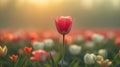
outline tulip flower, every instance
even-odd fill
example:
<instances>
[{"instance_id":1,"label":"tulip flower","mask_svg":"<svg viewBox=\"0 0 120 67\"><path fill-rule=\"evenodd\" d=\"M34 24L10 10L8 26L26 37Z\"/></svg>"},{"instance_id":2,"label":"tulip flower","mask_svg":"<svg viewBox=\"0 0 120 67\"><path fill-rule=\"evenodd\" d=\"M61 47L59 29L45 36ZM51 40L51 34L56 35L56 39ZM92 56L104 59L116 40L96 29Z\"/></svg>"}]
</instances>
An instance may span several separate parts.
<instances>
[{"instance_id":1,"label":"tulip flower","mask_svg":"<svg viewBox=\"0 0 120 67\"><path fill-rule=\"evenodd\" d=\"M118 45L120 45L120 37L117 37L115 40L115 44Z\"/></svg>"},{"instance_id":2,"label":"tulip flower","mask_svg":"<svg viewBox=\"0 0 120 67\"><path fill-rule=\"evenodd\" d=\"M108 59L104 60L98 61L97 62L100 66L101 67L108 67L113 63Z\"/></svg>"},{"instance_id":3,"label":"tulip flower","mask_svg":"<svg viewBox=\"0 0 120 67\"><path fill-rule=\"evenodd\" d=\"M99 62L104 60L102 56L98 55L97 57L96 55L96 61Z\"/></svg>"},{"instance_id":4,"label":"tulip flower","mask_svg":"<svg viewBox=\"0 0 120 67\"><path fill-rule=\"evenodd\" d=\"M14 55L14 54L10 56L10 58L12 61L16 61L18 59L18 55Z\"/></svg>"},{"instance_id":5,"label":"tulip flower","mask_svg":"<svg viewBox=\"0 0 120 67\"><path fill-rule=\"evenodd\" d=\"M64 52L65 46L64 44L65 42L64 43L65 35L69 33L71 29L72 25L72 21L73 21L71 17L69 16L63 17L65 16L61 16L57 18L56 17L55 22L56 26L59 33L63 35L63 43L62 56L62 62L61 67L63 67L64 57Z\"/></svg>"},{"instance_id":6,"label":"tulip flower","mask_svg":"<svg viewBox=\"0 0 120 67\"><path fill-rule=\"evenodd\" d=\"M69 46L69 50L72 55L78 55L81 51L82 47L80 46L78 46L74 44Z\"/></svg>"},{"instance_id":7,"label":"tulip flower","mask_svg":"<svg viewBox=\"0 0 120 67\"><path fill-rule=\"evenodd\" d=\"M87 64L94 64L96 59L96 56L93 54L87 54L89 53L85 54L84 58L84 62Z\"/></svg>"},{"instance_id":8,"label":"tulip flower","mask_svg":"<svg viewBox=\"0 0 120 67\"><path fill-rule=\"evenodd\" d=\"M29 55L31 53L32 49L33 48L25 47L24 46L24 50L27 55Z\"/></svg>"},{"instance_id":9,"label":"tulip flower","mask_svg":"<svg viewBox=\"0 0 120 67\"><path fill-rule=\"evenodd\" d=\"M105 58L107 57L107 50L105 49L100 49L98 52L99 55Z\"/></svg>"},{"instance_id":10,"label":"tulip flower","mask_svg":"<svg viewBox=\"0 0 120 67\"><path fill-rule=\"evenodd\" d=\"M41 61L45 61L47 59L48 53L46 51L42 50L37 50L32 52L33 56L29 59L34 60L40 62Z\"/></svg>"},{"instance_id":11,"label":"tulip flower","mask_svg":"<svg viewBox=\"0 0 120 67\"><path fill-rule=\"evenodd\" d=\"M57 18L56 19L55 21L58 32L62 34L66 34L70 32L72 24L72 20L73 21L71 17L69 16L63 17L65 16L61 16Z\"/></svg>"},{"instance_id":12,"label":"tulip flower","mask_svg":"<svg viewBox=\"0 0 120 67\"><path fill-rule=\"evenodd\" d=\"M3 47L3 49L0 45L0 57L4 57L7 53L8 50L6 46Z\"/></svg>"},{"instance_id":13,"label":"tulip flower","mask_svg":"<svg viewBox=\"0 0 120 67\"><path fill-rule=\"evenodd\" d=\"M93 34L92 39L95 43L102 43L100 42L104 41L104 36L99 34Z\"/></svg>"},{"instance_id":14,"label":"tulip flower","mask_svg":"<svg viewBox=\"0 0 120 67\"><path fill-rule=\"evenodd\" d=\"M45 40L44 41L45 47L51 48L52 46L53 48L54 42L52 39L47 39Z\"/></svg>"},{"instance_id":15,"label":"tulip flower","mask_svg":"<svg viewBox=\"0 0 120 67\"><path fill-rule=\"evenodd\" d=\"M33 48L36 50L44 49L45 44L42 42L34 42L33 44Z\"/></svg>"}]
</instances>

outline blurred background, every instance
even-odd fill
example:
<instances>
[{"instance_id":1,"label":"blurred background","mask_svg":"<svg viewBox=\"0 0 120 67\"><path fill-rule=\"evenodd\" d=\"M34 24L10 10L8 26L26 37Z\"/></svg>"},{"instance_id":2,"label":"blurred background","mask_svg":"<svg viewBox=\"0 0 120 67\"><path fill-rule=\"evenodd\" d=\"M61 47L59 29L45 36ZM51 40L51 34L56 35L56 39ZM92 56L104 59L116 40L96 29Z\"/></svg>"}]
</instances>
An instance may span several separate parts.
<instances>
[{"instance_id":1,"label":"blurred background","mask_svg":"<svg viewBox=\"0 0 120 67\"><path fill-rule=\"evenodd\" d=\"M54 19L58 16L62 16L60 15L67 16L72 16L74 20L73 27L74 29L83 28L103 28L116 29L120 28L120 0L0 0L0 28L4 28L21 29L19 28L28 29L44 29L42 28L50 29L54 29L55 27L54 23Z\"/></svg>"}]
</instances>

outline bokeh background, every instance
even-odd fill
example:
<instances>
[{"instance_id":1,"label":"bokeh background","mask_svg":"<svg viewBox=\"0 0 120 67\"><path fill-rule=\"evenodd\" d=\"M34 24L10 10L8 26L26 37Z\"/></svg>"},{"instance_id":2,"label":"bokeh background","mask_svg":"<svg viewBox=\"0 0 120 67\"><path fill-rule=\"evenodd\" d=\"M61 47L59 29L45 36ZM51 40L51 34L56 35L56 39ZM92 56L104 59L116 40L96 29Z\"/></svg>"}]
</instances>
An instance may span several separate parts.
<instances>
[{"instance_id":1,"label":"bokeh background","mask_svg":"<svg viewBox=\"0 0 120 67\"><path fill-rule=\"evenodd\" d=\"M54 29L55 27L54 23L54 19L58 16L62 16L60 15L67 16L72 16L74 20L73 27L74 28L78 29L79 28L105 28L116 29L120 28L120 0L0 0L0 28L4 28L21 29L19 28L28 29L41 29L45 28Z\"/></svg>"}]
</instances>

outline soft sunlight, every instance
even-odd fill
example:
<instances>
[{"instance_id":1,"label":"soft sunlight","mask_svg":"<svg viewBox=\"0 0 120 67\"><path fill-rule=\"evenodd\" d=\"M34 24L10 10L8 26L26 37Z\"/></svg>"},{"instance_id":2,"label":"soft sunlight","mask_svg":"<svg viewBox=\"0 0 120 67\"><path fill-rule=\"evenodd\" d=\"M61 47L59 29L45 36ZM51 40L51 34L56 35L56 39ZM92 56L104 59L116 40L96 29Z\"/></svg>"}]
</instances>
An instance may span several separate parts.
<instances>
[{"instance_id":1,"label":"soft sunlight","mask_svg":"<svg viewBox=\"0 0 120 67\"><path fill-rule=\"evenodd\" d=\"M50 0L28 0L32 3L37 4L48 4Z\"/></svg>"},{"instance_id":2,"label":"soft sunlight","mask_svg":"<svg viewBox=\"0 0 120 67\"><path fill-rule=\"evenodd\" d=\"M94 0L80 0L83 7L88 8L92 8L94 4Z\"/></svg>"},{"instance_id":3,"label":"soft sunlight","mask_svg":"<svg viewBox=\"0 0 120 67\"><path fill-rule=\"evenodd\" d=\"M120 6L119 3L120 5L120 0L111 0L111 2L114 8L118 8Z\"/></svg>"}]
</instances>

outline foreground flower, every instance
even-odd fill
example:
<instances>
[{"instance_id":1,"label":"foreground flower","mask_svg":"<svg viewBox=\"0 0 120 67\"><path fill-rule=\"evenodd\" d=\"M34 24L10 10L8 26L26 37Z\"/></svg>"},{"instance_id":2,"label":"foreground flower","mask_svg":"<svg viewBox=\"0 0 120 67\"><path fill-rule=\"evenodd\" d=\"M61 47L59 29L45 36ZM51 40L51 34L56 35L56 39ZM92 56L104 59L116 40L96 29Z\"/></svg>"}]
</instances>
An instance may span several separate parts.
<instances>
[{"instance_id":1,"label":"foreground flower","mask_svg":"<svg viewBox=\"0 0 120 67\"><path fill-rule=\"evenodd\" d=\"M102 56L97 56L97 61L96 59L97 63L101 66L99 67L107 67L111 65L113 63L108 59L104 60Z\"/></svg>"},{"instance_id":2,"label":"foreground flower","mask_svg":"<svg viewBox=\"0 0 120 67\"><path fill-rule=\"evenodd\" d=\"M71 17L69 16L67 16L63 17L65 16L61 16L57 18L56 19L55 21L58 32L62 34L66 34L70 32L72 24L72 20L73 21Z\"/></svg>"},{"instance_id":3,"label":"foreground flower","mask_svg":"<svg viewBox=\"0 0 120 67\"><path fill-rule=\"evenodd\" d=\"M69 48L70 53L73 55L78 55L81 51L82 47L74 44L75 45L70 45Z\"/></svg>"},{"instance_id":4,"label":"foreground flower","mask_svg":"<svg viewBox=\"0 0 120 67\"><path fill-rule=\"evenodd\" d=\"M48 53L46 51L42 50L37 50L32 52L33 56L29 59L34 60L40 62L41 61L45 61L47 59Z\"/></svg>"},{"instance_id":5,"label":"foreground flower","mask_svg":"<svg viewBox=\"0 0 120 67\"><path fill-rule=\"evenodd\" d=\"M43 42L34 42L33 44L33 48L36 50L44 49L44 45L45 46Z\"/></svg>"},{"instance_id":6,"label":"foreground flower","mask_svg":"<svg viewBox=\"0 0 120 67\"><path fill-rule=\"evenodd\" d=\"M6 46L2 47L0 45L0 57L4 57L6 55L8 50Z\"/></svg>"},{"instance_id":7,"label":"foreground flower","mask_svg":"<svg viewBox=\"0 0 120 67\"><path fill-rule=\"evenodd\" d=\"M84 58L84 62L87 64L94 64L96 59L96 56L93 54L87 54L89 53L85 54Z\"/></svg>"},{"instance_id":8,"label":"foreground flower","mask_svg":"<svg viewBox=\"0 0 120 67\"><path fill-rule=\"evenodd\" d=\"M105 49L100 49L98 52L99 55L105 58L107 57L107 50Z\"/></svg>"},{"instance_id":9,"label":"foreground flower","mask_svg":"<svg viewBox=\"0 0 120 67\"><path fill-rule=\"evenodd\" d=\"M47 39L45 40L44 41L45 47L51 48L52 46L53 48L54 42L52 39Z\"/></svg>"},{"instance_id":10,"label":"foreground flower","mask_svg":"<svg viewBox=\"0 0 120 67\"><path fill-rule=\"evenodd\" d=\"M73 21L71 17L69 16L63 17L65 16L61 16L57 18L56 19L55 21L58 32L63 35L63 45L62 49L63 47L62 52L62 62L61 67L63 67L64 59L64 54L65 44L64 46L65 42L65 35L69 33L71 29L72 24L72 20Z\"/></svg>"},{"instance_id":11,"label":"foreground flower","mask_svg":"<svg viewBox=\"0 0 120 67\"><path fill-rule=\"evenodd\" d=\"M27 55L29 55L31 53L32 49L33 48L28 47L24 47L24 50Z\"/></svg>"},{"instance_id":12,"label":"foreground flower","mask_svg":"<svg viewBox=\"0 0 120 67\"><path fill-rule=\"evenodd\" d=\"M12 61L16 61L18 59L18 55L14 55L14 54L10 56L10 58Z\"/></svg>"}]
</instances>

